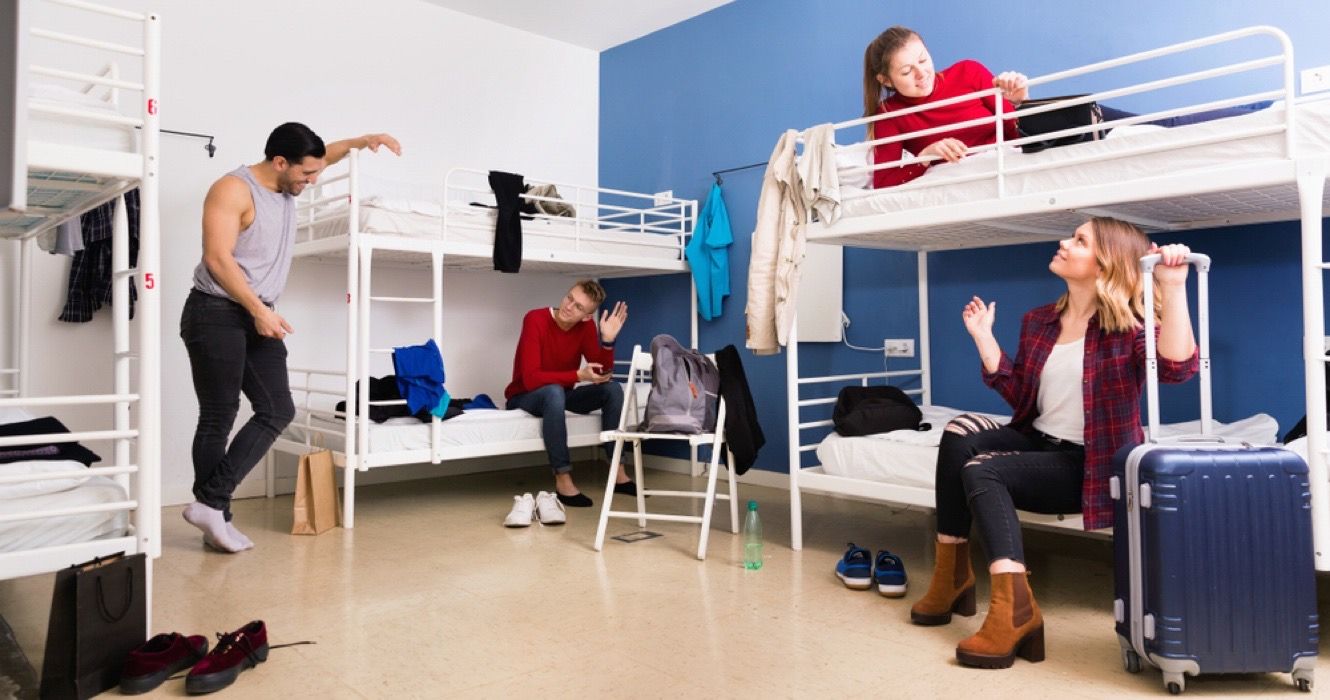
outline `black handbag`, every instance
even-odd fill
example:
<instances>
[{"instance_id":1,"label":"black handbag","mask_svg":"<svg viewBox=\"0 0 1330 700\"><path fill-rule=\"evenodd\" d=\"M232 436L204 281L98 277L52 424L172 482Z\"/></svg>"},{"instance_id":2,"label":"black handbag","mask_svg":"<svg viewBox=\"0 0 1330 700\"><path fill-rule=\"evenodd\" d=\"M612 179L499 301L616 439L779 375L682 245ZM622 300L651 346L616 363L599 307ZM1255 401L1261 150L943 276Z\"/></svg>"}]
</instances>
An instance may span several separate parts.
<instances>
[{"instance_id":1,"label":"black handbag","mask_svg":"<svg viewBox=\"0 0 1330 700\"><path fill-rule=\"evenodd\" d=\"M1022 137L1035 136L1078 127L1089 126L1103 122L1102 110L1097 102L1086 102L1019 118L1018 129ZM1095 130L1087 132L1027 143L1021 146L1023 153L1036 153L1046 149L1102 139L1106 131ZM1035 100L1029 100L1021 104L1022 109L1041 106L1081 97L1085 95L1068 95Z\"/></svg>"},{"instance_id":2,"label":"black handbag","mask_svg":"<svg viewBox=\"0 0 1330 700\"><path fill-rule=\"evenodd\" d=\"M895 386L846 386L839 392L833 412L833 422L836 432L844 436L859 436L898 430L919 430L921 426L922 412L910 397Z\"/></svg>"},{"instance_id":3,"label":"black handbag","mask_svg":"<svg viewBox=\"0 0 1330 700\"><path fill-rule=\"evenodd\" d=\"M41 698L87 698L115 687L128 655L146 641L146 555L141 553L130 556L120 553L60 570L56 575L43 662L40 694Z\"/></svg>"}]
</instances>

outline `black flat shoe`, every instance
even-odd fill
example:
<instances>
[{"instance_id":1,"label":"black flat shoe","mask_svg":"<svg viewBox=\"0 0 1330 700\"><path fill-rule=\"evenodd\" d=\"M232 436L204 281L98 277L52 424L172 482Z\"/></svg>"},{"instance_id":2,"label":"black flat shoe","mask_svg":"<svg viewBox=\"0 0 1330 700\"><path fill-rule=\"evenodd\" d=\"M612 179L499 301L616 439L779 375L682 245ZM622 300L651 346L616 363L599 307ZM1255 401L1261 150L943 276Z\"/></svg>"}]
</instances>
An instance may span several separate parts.
<instances>
[{"instance_id":1,"label":"black flat shoe","mask_svg":"<svg viewBox=\"0 0 1330 700\"><path fill-rule=\"evenodd\" d=\"M567 496L562 494L556 493L557 499L567 507L584 508L588 508L593 506L593 501L583 493L579 493L571 496Z\"/></svg>"}]
</instances>

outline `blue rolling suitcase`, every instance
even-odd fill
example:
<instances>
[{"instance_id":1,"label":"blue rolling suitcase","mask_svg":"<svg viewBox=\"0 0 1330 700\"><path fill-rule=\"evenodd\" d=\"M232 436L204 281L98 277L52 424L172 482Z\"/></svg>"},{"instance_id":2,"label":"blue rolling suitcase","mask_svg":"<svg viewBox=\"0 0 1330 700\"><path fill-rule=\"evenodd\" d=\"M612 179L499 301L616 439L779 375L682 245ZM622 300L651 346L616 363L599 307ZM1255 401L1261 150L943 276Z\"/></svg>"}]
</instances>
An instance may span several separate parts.
<instances>
[{"instance_id":1,"label":"blue rolling suitcase","mask_svg":"<svg viewBox=\"0 0 1330 700\"><path fill-rule=\"evenodd\" d=\"M1211 438L1207 290L1208 257L1194 253L1191 261L1198 269L1202 436L1159 441L1157 367L1152 318L1146 318L1148 434L1145 444L1126 447L1117 453L1110 486L1115 508L1115 621L1126 670L1138 673L1144 660L1161 669L1168 692L1179 694L1185 687L1185 674L1290 672L1298 690L1311 691L1318 635L1308 468L1298 455L1280 448L1234 444ZM1151 277L1157 254L1142 259L1146 299L1152 298Z\"/></svg>"}]
</instances>

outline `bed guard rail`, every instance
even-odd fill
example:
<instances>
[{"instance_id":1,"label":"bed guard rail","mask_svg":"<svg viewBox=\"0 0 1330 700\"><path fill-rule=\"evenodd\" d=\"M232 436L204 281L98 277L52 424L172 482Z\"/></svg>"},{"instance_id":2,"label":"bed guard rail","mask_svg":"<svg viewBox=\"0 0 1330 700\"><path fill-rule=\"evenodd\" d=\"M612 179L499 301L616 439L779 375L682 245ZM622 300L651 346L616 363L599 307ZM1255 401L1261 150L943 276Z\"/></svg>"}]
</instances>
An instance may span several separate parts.
<instances>
[{"instance_id":1,"label":"bed guard rail","mask_svg":"<svg viewBox=\"0 0 1330 700\"><path fill-rule=\"evenodd\" d=\"M804 407L834 405L837 400L837 396L810 398L802 398L804 386L823 385L849 385L857 383L861 386L868 386L876 379L887 385L892 378L911 377L923 377L923 369L901 370L857 373L797 378L790 401L794 403L796 416ZM802 436L803 431L833 426L833 421L829 418L807 421L799 420L796 425L796 432ZM804 444L801 436L797 449L801 453L817 450L819 442ZM922 396L923 389L904 389L904 393L915 396Z\"/></svg>"}]
</instances>

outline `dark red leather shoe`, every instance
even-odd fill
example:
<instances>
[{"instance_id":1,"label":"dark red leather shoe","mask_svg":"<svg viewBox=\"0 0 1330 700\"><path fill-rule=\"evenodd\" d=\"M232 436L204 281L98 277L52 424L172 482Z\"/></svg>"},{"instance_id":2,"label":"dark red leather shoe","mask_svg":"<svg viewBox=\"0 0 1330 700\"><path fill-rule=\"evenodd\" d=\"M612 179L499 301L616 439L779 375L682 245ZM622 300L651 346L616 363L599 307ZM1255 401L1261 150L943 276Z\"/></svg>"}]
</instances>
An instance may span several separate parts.
<instances>
[{"instance_id":1,"label":"dark red leather shoe","mask_svg":"<svg viewBox=\"0 0 1330 700\"><path fill-rule=\"evenodd\" d=\"M232 684L242 671L252 668L267 659L269 650L265 624L261 621L253 621L235 632L218 635L219 641L212 651L193 667L186 678L186 691L190 694L205 694L220 690Z\"/></svg>"},{"instance_id":2,"label":"dark red leather shoe","mask_svg":"<svg viewBox=\"0 0 1330 700\"><path fill-rule=\"evenodd\" d=\"M119 686L121 693L128 695L146 693L156 688L173 674L191 667L205 657L209 645L205 637L197 635L187 637L178 633L164 633L155 636L129 654L121 674Z\"/></svg>"}]
</instances>

